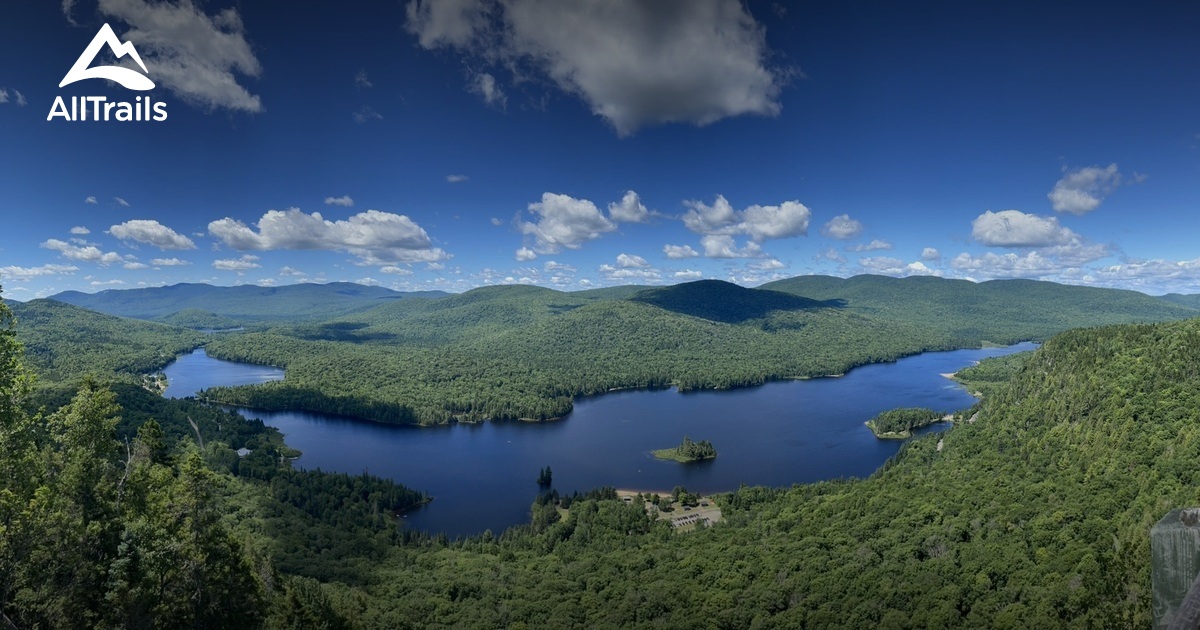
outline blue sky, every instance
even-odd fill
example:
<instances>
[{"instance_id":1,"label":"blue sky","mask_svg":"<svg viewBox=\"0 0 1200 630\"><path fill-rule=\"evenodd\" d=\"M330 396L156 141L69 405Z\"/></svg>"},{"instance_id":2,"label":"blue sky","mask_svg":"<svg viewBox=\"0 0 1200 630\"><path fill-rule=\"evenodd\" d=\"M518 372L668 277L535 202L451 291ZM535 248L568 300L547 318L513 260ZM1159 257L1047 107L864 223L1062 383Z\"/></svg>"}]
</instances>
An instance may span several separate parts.
<instances>
[{"instance_id":1,"label":"blue sky","mask_svg":"<svg viewBox=\"0 0 1200 630\"><path fill-rule=\"evenodd\" d=\"M1200 5L1158 2L1088 6L1039 2L967 3L662 1L438 0L317 3L90 1L9 0L0 11L0 213L0 280L6 297L24 300L70 289L90 291L188 282L282 284L347 280L410 290L462 290L486 284L526 282L564 289L719 278L750 286L799 274L929 274L978 280L1023 277L1160 292L1200 293L1200 73ZM136 47L157 87L143 94L100 79L57 85L104 23ZM46 121L56 97L97 96L125 102L146 94L168 108L161 122ZM95 63L114 63L107 51Z\"/></svg>"}]
</instances>

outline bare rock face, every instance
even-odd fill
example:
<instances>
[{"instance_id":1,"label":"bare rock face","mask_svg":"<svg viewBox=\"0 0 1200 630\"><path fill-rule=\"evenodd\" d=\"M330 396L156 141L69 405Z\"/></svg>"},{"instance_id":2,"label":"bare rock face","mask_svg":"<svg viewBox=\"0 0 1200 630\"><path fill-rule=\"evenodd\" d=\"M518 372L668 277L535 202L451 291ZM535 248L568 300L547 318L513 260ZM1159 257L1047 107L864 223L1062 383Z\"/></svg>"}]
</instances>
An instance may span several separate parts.
<instances>
[{"instance_id":1,"label":"bare rock face","mask_svg":"<svg viewBox=\"0 0 1200 630\"><path fill-rule=\"evenodd\" d=\"M1155 628L1200 627L1200 589L1192 588L1200 572L1200 507L1174 509L1151 528L1152 580L1152 606L1155 622ZM1190 590L1194 591L1189 599L1188 594Z\"/></svg>"}]
</instances>

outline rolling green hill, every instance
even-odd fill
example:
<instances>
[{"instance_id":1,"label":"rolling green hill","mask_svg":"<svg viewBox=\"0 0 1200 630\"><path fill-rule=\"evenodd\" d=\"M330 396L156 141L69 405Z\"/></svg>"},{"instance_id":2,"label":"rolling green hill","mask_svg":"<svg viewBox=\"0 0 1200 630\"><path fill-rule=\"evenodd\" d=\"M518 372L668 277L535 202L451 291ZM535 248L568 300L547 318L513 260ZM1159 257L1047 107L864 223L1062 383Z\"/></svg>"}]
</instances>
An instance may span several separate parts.
<instances>
[{"instance_id":1,"label":"rolling green hill","mask_svg":"<svg viewBox=\"0 0 1200 630\"><path fill-rule=\"evenodd\" d=\"M836 301L823 302L788 293L763 289L748 289L732 283L716 280L702 280L667 287L644 290L632 296L631 300L645 303L670 311L713 321L735 324L754 319L761 319L776 311L801 311L819 308L832 308L842 305Z\"/></svg>"},{"instance_id":2,"label":"rolling green hill","mask_svg":"<svg viewBox=\"0 0 1200 630\"><path fill-rule=\"evenodd\" d=\"M179 354L203 344L205 336L194 331L152 322L115 317L49 299L38 299L23 303L7 302L18 322L18 338L24 345L27 358L43 379L61 380L74 378L86 373L138 375L158 370L169 363Z\"/></svg>"},{"instance_id":3,"label":"rolling green hill","mask_svg":"<svg viewBox=\"0 0 1200 630\"><path fill-rule=\"evenodd\" d=\"M0 432L4 523L10 524L0 560L1 583L21 596L0 598L4 613L24 626L54 625L55 611L116 625L154 613L162 621L195 605L193 593L203 593L217 626L235 622L370 627L445 626L514 627L1145 627L1151 624L1149 528L1168 510L1199 503L1200 318L1176 322L1072 330L1052 337L1036 352L963 370L964 381L989 383L975 421L906 444L882 469L866 480L839 480L780 489L746 487L718 497L724 522L680 536L636 506L597 493L578 499L564 518L550 505L535 503L531 525L459 542L398 533L389 511L424 500L421 494L374 478L289 471L273 433L251 422L222 428L234 419L192 401L161 401L135 388L121 392L124 413L92 385L44 423L24 420L5 389L0 399ZM261 356L287 356L302 374L332 379L335 387L284 381L294 392L327 395L343 385L362 388L340 402L386 406L424 385L411 410L479 391L497 406L547 405L574 388L638 376L617 369L690 370L707 377L762 374L789 360L823 362L870 355L882 338L909 345L930 332L845 308L777 310L735 325L671 311L637 300L600 299L558 312L531 311L488 336L423 347L375 341L312 341L279 332L236 334L221 341ZM49 300L13 305L30 357L62 375L130 368L163 357L196 332L105 316ZM506 311L506 301L565 305L571 293L495 290L472 295L455 309L484 303ZM162 419L161 445L119 417ZM212 441L203 452L191 444L187 420L194 414ZM499 374L526 388L527 399L506 397L507 385L483 387ZM93 439L115 431L136 435L129 452L118 441ZM12 363L0 360L0 387L10 388ZM250 444L258 454L239 461L231 448ZM132 453L133 475L122 477L126 454ZM183 565L204 568L203 574L172 571ZM1 330L0 355L12 350Z\"/></svg>"},{"instance_id":4,"label":"rolling green hill","mask_svg":"<svg viewBox=\"0 0 1200 630\"><path fill-rule=\"evenodd\" d=\"M1168 302L1179 305L1191 308L1200 309L1200 294L1183 294L1174 293L1164 295L1159 298Z\"/></svg>"},{"instance_id":5,"label":"rolling green hill","mask_svg":"<svg viewBox=\"0 0 1200 630\"><path fill-rule=\"evenodd\" d=\"M384 421L429 423L496 418L555 418L571 411L571 398L626 387L727 388L759 384L769 380L837 374L866 363L891 360L921 351L1044 338L1069 327L1118 322L1179 319L1200 313L1138 293L1020 281L982 283L931 278L896 279L865 276L854 278L805 277L770 285L781 290L751 289L713 280L628 292L562 292L531 286L493 286L435 300L403 300L320 323L275 327L271 332L214 339L208 350L215 356L288 367L284 382L210 393L218 399L242 405L333 412Z\"/></svg>"},{"instance_id":6,"label":"rolling green hill","mask_svg":"<svg viewBox=\"0 0 1200 630\"><path fill-rule=\"evenodd\" d=\"M1132 322L1152 322L1200 316L1200 310L1170 303L1135 291L1077 286L1030 280L994 280L980 283L931 277L892 278L883 276L863 275L844 279L827 276L800 276L765 284L759 288L785 292L819 300L842 300L851 311L922 325L949 335L966 345L983 341L1003 343L1029 339L1041 340L1068 328Z\"/></svg>"},{"instance_id":7,"label":"rolling green hill","mask_svg":"<svg viewBox=\"0 0 1200 630\"><path fill-rule=\"evenodd\" d=\"M348 313L365 310L387 301L421 297L442 297L444 292L402 293L379 287L372 287L351 283L339 282L326 284L299 284L276 287L262 287L251 285L228 287L183 283L170 286L136 289L108 290L92 294L70 291L60 293L50 297L58 301L117 316L151 320L166 320L174 316L172 321L185 322L199 312L219 320L200 319L198 327L207 327L213 321L247 323L270 321L307 321L329 319Z\"/></svg>"}]
</instances>

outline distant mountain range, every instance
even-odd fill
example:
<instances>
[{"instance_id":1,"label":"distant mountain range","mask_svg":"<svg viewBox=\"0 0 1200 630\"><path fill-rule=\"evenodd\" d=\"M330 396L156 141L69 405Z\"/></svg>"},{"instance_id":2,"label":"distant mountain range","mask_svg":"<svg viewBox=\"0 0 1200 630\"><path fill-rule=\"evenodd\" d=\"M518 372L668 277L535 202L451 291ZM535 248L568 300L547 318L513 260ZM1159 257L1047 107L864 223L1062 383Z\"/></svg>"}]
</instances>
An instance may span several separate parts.
<instances>
[{"instance_id":1,"label":"distant mountain range","mask_svg":"<svg viewBox=\"0 0 1200 630\"><path fill-rule=\"evenodd\" d=\"M227 287L190 283L148 288L108 290L96 293L65 291L48 298L115 316L158 321L194 328L215 328L257 322L329 320L413 298L431 299L457 297L446 305L401 308L401 312L433 310L483 301L519 302L522 297L539 296L535 302L553 295L576 306L597 301L630 299L678 313L729 323L765 316L768 312L837 306L865 312L910 318L929 318L981 314L1003 320L1044 320L1050 324L1062 324L1075 318L1052 314L1059 309L1094 311L1089 319L1107 319L1114 315L1157 320L1200 315L1200 294L1170 294L1155 298L1135 291L1077 286L1030 280L995 280L980 283L931 277L896 278L869 274L844 278L811 274L780 280L750 289L719 280L703 280L664 287L630 285L572 292L520 285L484 287L458 294L435 291L406 292L345 282L264 287L249 285Z\"/></svg>"},{"instance_id":2,"label":"distant mountain range","mask_svg":"<svg viewBox=\"0 0 1200 630\"><path fill-rule=\"evenodd\" d=\"M384 288L343 282L323 284L306 283L274 287L263 287L252 285L221 287L204 284L183 283L169 286L133 289L109 290L91 294L74 291L68 291L53 295L50 299L117 316L157 321L195 328L219 328L259 322L323 320L369 309L384 303L403 299L445 297L447 293L436 291L403 293Z\"/></svg>"}]
</instances>

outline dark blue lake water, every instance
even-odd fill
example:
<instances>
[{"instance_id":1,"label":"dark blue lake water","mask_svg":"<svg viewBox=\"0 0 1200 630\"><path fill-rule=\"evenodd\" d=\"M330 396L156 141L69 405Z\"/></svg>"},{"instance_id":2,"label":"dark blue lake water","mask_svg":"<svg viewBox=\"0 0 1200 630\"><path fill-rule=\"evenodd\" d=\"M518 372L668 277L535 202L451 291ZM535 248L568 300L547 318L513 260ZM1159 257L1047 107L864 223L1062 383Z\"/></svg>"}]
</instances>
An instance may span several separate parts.
<instances>
[{"instance_id":1,"label":"dark blue lake water","mask_svg":"<svg viewBox=\"0 0 1200 630\"><path fill-rule=\"evenodd\" d=\"M564 420L544 423L502 422L422 428L379 424L314 413L242 410L243 415L259 418L282 431L289 445L305 452L296 463L303 467L351 473L367 471L431 493L435 500L405 517L411 527L454 536L501 530L529 520L529 507L537 493L536 477L541 466L551 466L555 488L562 494L608 485L624 489L669 491L678 484L703 493L736 489L740 484L781 486L841 477L867 477L899 449L899 441L877 440L863 422L885 410L898 407L928 407L945 413L968 407L976 401L962 387L941 375L969 366L981 359L1035 348L1028 342L1011 347L924 353L895 362L858 367L842 377L772 383L749 389L679 393L675 390L625 391L576 400L574 412ZM282 370L215 360L199 349L167 367L168 396L186 396L206 387L264 382L282 377ZM678 445L685 433L695 440L711 440L720 455L715 460L687 465L652 458L650 450Z\"/></svg>"}]
</instances>

